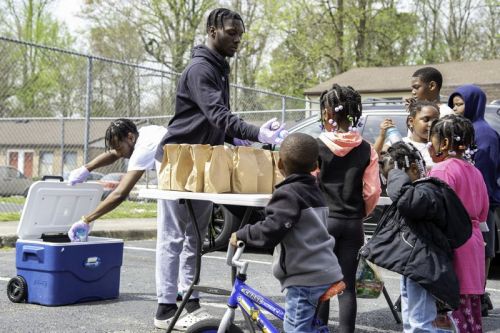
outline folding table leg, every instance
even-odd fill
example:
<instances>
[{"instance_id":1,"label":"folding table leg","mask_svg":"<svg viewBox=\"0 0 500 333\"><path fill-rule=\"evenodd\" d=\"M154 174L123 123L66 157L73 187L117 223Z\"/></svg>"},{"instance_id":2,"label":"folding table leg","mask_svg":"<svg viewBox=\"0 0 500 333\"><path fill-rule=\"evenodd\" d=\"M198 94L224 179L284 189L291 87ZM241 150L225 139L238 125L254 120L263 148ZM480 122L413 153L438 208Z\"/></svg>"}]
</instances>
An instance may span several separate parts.
<instances>
[{"instance_id":1,"label":"folding table leg","mask_svg":"<svg viewBox=\"0 0 500 333\"><path fill-rule=\"evenodd\" d=\"M197 238L196 251L196 257L194 277L192 282L184 296L182 301L177 310L170 324L167 329L167 333L170 333L173 329L178 319L191 295L193 291L193 287L199 283L201 267L202 240L202 239L192 205L191 200L189 199L185 199L186 206L191 220L194 226Z\"/></svg>"},{"instance_id":2,"label":"folding table leg","mask_svg":"<svg viewBox=\"0 0 500 333\"><path fill-rule=\"evenodd\" d=\"M397 312L396 311L389 294L388 293L385 287L386 286L384 286L382 291L385 298L390 309L397 324L401 324L402 322Z\"/></svg>"}]
</instances>

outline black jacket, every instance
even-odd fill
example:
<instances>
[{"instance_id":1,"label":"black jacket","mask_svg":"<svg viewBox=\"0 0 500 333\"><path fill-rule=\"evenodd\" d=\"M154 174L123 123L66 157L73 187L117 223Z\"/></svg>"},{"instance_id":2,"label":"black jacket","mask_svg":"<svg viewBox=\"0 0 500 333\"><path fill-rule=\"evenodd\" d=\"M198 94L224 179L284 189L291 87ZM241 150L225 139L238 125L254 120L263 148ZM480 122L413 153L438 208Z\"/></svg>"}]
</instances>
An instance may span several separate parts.
<instances>
[{"instance_id":1,"label":"black jacket","mask_svg":"<svg viewBox=\"0 0 500 333\"><path fill-rule=\"evenodd\" d=\"M329 216L342 219L361 219L365 217L365 203L363 197L363 175L370 162L371 151L371 147L369 143L363 140L360 145L354 148L346 155L341 157L336 155L318 138L319 153L319 157L318 161L320 170L319 176L319 182L321 190L325 193L329 210Z\"/></svg>"},{"instance_id":2,"label":"black jacket","mask_svg":"<svg viewBox=\"0 0 500 333\"><path fill-rule=\"evenodd\" d=\"M458 280L453 267L453 249L463 245L472 234L472 225L468 214L454 191L445 183L435 178L424 178L411 183L410 179L404 171L395 169L389 172L387 192L392 199L393 203L382 216L373 236L360 251L360 255L379 266L406 276L419 284L449 308L454 309L459 306L459 287Z\"/></svg>"},{"instance_id":3,"label":"black jacket","mask_svg":"<svg viewBox=\"0 0 500 333\"><path fill-rule=\"evenodd\" d=\"M206 144L215 145L221 145L225 142L232 143L232 138L247 139L253 141L258 141L259 128L244 121L230 112L229 93L229 63L219 54L203 45L193 47L191 63L184 70L179 80L176 94L175 113L168 125L168 131L159 146L156 158L161 161L163 144L171 143Z\"/></svg>"},{"instance_id":4,"label":"black jacket","mask_svg":"<svg viewBox=\"0 0 500 333\"><path fill-rule=\"evenodd\" d=\"M282 288L293 286L316 286L336 282L342 279L342 273L336 257L333 251L335 243L334 238L329 235L326 224L328 212L323 196L316 182L316 178L309 174L292 174L276 186L276 190L265 210L266 216L265 220L244 227L237 232L237 238L252 246L261 247L275 247L273 270L274 276L280 281Z\"/></svg>"}]
</instances>

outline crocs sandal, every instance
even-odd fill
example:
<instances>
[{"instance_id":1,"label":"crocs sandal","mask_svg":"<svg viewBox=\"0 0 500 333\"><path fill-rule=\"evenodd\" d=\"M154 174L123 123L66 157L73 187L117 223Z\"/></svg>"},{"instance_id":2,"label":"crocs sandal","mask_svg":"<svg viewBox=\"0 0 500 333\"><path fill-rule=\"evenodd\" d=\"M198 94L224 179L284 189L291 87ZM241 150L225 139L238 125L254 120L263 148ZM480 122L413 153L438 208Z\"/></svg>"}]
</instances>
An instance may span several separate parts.
<instances>
[{"instance_id":1,"label":"crocs sandal","mask_svg":"<svg viewBox=\"0 0 500 333\"><path fill-rule=\"evenodd\" d=\"M202 308L196 310L191 313L187 313L186 315L181 316L177 322L174 327L177 330L185 331L187 328L200 321L206 319L214 318L212 315Z\"/></svg>"}]
</instances>

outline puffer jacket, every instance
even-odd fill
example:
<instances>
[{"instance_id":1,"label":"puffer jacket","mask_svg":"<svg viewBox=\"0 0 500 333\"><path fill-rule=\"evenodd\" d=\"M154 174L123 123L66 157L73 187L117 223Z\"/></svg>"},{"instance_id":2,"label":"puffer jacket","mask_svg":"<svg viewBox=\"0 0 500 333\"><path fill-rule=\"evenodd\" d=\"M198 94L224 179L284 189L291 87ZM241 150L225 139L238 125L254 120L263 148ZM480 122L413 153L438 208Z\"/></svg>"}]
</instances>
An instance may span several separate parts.
<instances>
[{"instance_id":1,"label":"puffer jacket","mask_svg":"<svg viewBox=\"0 0 500 333\"><path fill-rule=\"evenodd\" d=\"M411 183L410 179L404 171L395 169L389 172L387 191L393 202L383 215L373 236L360 251L361 256L377 265L405 276L415 281L439 300L449 309L456 309L459 305L459 287L458 280L453 267L453 250L465 243L472 233L471 223L468 215L460 200L452 189L443 182L435 178L424 178Z\"/></svg>"}]
</instances>

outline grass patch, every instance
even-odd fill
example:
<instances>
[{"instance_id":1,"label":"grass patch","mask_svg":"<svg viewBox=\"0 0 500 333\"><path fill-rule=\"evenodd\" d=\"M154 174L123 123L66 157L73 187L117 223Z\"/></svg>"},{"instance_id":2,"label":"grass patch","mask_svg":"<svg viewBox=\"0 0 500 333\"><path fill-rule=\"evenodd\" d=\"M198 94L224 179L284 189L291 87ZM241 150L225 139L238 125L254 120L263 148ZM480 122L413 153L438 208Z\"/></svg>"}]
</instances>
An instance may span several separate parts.
<instances>
[{"instance_id":1,"label":"grass patch","mask_svg":"<svg viewBox=\"0 0 500 333\"><path fill-rule=\"evenodd\" d=\"M101 217L100 219L134 218L155 218L157 212L156 208L157 206L156 201L132 201L126 200L114 210ZM9 221L16 221L20 220L21 214L20 212L0 212L0 222ZM0 203L8 204L9 203L21 205L24 204L25 198L21 197L7 197L5 198L0 198Z\"/></svg>"}]
</instances>

